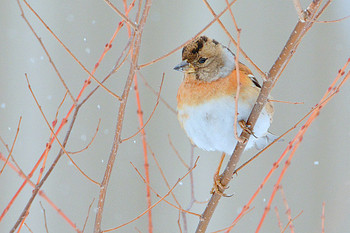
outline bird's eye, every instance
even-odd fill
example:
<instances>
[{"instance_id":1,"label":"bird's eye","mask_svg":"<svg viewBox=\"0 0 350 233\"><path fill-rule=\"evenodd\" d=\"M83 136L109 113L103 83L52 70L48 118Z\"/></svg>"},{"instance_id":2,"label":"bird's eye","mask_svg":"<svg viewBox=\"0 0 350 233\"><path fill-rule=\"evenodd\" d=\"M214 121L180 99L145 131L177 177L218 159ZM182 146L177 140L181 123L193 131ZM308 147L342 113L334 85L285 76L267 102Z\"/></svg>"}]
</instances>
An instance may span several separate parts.
<instances>
[{"instance_id":1,"label":"bird's eye","mask_svg":"<svg viewBox=\"0 0 350 233\"><path fill-rule=\"evenodd\" d=\"M202 64L208 59L206 58L201 58L197 61Z\"/></svg>"}]
</instances>

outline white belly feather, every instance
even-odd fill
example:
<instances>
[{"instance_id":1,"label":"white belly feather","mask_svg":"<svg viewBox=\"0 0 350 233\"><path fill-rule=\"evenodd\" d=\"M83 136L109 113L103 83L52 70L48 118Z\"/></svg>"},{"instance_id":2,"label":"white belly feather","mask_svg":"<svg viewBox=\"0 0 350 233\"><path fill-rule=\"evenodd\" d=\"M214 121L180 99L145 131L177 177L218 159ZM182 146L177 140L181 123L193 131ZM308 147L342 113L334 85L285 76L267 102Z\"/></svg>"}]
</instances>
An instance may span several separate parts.
<instances>
[{"instance_id":1,"label":"white belly feather","mask_svg":"<svg viewBox=\"0 0 350 233\"><path fill-rule=\"evenodd\" d=\"M185 106L180 110L178 110L178 117L181 122L187 134L194 144L200 148L209 151L220 151L231 155L237 142L234 136L234 117L235 113L233 97L224 97L219 99L213 100L197 106ZM254 128L254 133L257 138L251 136L247 144L246 149L250 149L254 145L257 149L261 149L276 138L267 132L270 125L270 118L265 109L264 108ZM239 101L238 106L239 111L238 121L242 120L246 121L255 102L241 104ZM237 130L239 136L242 131L241 127L237 124Z\"/></svg>"}]
</instances>

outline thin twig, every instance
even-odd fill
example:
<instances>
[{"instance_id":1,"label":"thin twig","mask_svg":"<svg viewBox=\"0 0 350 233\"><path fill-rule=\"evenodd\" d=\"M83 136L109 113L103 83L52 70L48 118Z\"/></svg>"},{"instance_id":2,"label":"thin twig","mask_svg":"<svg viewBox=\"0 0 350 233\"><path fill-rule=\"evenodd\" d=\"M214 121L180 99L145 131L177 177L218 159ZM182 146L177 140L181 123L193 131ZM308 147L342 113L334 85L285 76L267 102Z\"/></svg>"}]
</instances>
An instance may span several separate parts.
<instances>
[{"instance_id":1,"label":"thin twig","mask_svg":"<svg viewBox=\"0 0 350 233\"><path fill-rule=\"evenodd\" d=\"M129 140L134 137L139 133L142 132L151 119L159 103L160 94L162 89L164 78L164 72L162 77L160 86L155 106L154 106L153 110L145 124L142 124L141 128L135 133L132 135L126 138L121 140L121 142L123 142Z\"/></svg>"},{"instance_id":2,"label":"thin twig","mask_svg":"<svg viewBox=\"0 0 350 233\"><path fill-rule=\"evenodd\" d=\"M279 185L279 189L281 193L284 205L285 205L286 211L286 212L288 219L290 222L289 226L290 228L291 233L294 233L294 226L292 222L291 211L291 210L288 204L286 196L283 189L282 185Z\"/></svg>"},{"instance_id":3,"label":"thin twig","mask_svg":"<svg viewBox=\"0 0 350 233\"><path fill-rule=\"evenodd\" d=\"M156 163L158 169L161 174L162 177L168 189L170 189L170 185L167 179L166 178L162 168L161 167L156 157L149 144L147 144L148 147L154 160ZM182 209L181 205L178 201L174 194L175 193L171 193L171 194L173 198L177 204L180 210L181 209Z\"/></svg>"},{"instance_id":4,"label":"thin twig","mask_svg":"<svg viewBox=\"0 0 350 233\"><path fill-rule=\"evenodd\" d=\"M121 19L122 17L124 21L125 20L134 30L138 30L138 25L137 25L133 22L125 15L120 11L108 0L103 0L121 17Z\"/></svg>"},{"instance_id":5,"label":"thin twig","mask_svg":"<svg viewBox=\"0 0 350 233\"><path fill-rule=\"evenodd\" d=\"M44 221L46 233L49 233L47 223L46 212L41 202L39 202L40 205L42 209L44 217Z\"/></svg>"},{"instance_id":6,"label":"thin twig","mask_svg":"<svg viewBox=\"0 0 350 233\"><path fill-rule=\"evenodd\" d=\"M102 231L103 232L108 232L116 230L121 228L135 221L140 218L156 206L168 196L171 194L174 189L189 173L195 168L197 164L198 158L197 158L196 162L192 169L185 174L182 178L178 179L178 180L173 186L166 194L150 207L139 215L133 219L121 225L114 228Z\"/></svg>"},{"instance_id":7,"label":"thin twig","mask_svg":"<svg viewBox=\"0 0 350 233\"><path fill-rule=\"evenodd\" d=\"M17 137L19 133L20 126L22 118L23 117L20 117L17 127L17 129L14 140L11 147L9 154L7 157L7 158L0 172L0 176L1 175L7 164L10 157L11 157L14 147L15 143L17 139Z\"/></svg>"},{"instance_id":8,"label":"thin twig","mask_svg":"<svg viewBox=\"0 0 350 233\"><path fill-rule=\"evenodd\" d=\"M144 82L145 86L149 88L155 96L158 96L159 94L159 92L155 91L155 90L146 80L140 71L138 71L138 75L139 73L141 77L143 82ZM176 110L172 107L170 105L165 99L161 97L161 94L160 97L160 101L162 101L168 109L174 113L175 114L177 114Z\"/></svg>"},{"instance_id":9,"label":"thin twig","mask_svg":"<svg viewBox=\"0 0 350 233\"><path fill-rule=\"evenodd\" d=\"M33 233L33 232L25 222L24 224L31 233Z\"/></svg>"},{"instance_id":10,"label":"thin twig","mask_svg":"<svg viewBox=\"0 0 350 233\"><path fill-rule=\"evenodd\" d=\"M210 233L217 233L225 231L226 232L230 229L232 229L242 217L251 212L254 208L254 207L250 209L251 210L245 212L244 215L241 216L240 219L238 219L229 226L223 229L216 231Z\"/></svg>"},{"instance_id":11,"label":"thin twig","mask_svg":"<svg viewBox=\"0 0 350 233\"><path fill-rule=\"evenodd\" d=\"M191 198L189 202L188 207L185 209L190 210L193 206L193 205L195 202L194 185L194 181L193 172L191 172L190 175L190 184L191 194ZM194 154L194 147L191 143L190 165L189 167L184 161L182 162L186 165L188 170L193 166ZM188 233L187 218L187 216L185 212L182 212L183 225L184 231L186 233ZM177 151L173 145L171 144L176 153ZM171 143L170 137L168 134L169 142ZM179 155L178 157L182 159Z\"/></svg>"},{"instance_id":12,"label":"thin twig","mask_svg":"<svg viewBox=\"0 0 350 233\"><path fill-rule=\"evenodd\" d=\"M78 151L72 152L68 152L67 150L67 153L72 154L77 154L82 152L88 149L91 145L95 139L96 136L99 130L100 122L101 124L101 119L99 119L98 124L96 128L95 132L89 143L82 149Z\"/></svg>"},{"instance_id":13,"label":"thin twig","mask_svg":"<svg viewBox=\"0 0 350 233\"><path fill-rule=\"evenodd\" d=\"M89 217L91 208L95 200L95 198L94 198L89 206L87 215L83 226L82 233L84 233L85 228Z\"/></svg>"},{"instance_id":14,"label":"thin twig","mask_svg":"<svg viewBox=\"0 0 350 233\"><path fill-rule=\"evenodd\" d=\"M181 221L181 213L184 213L180 211L179 210L178 215L177 223L180 233L183 233L180 221Z\"/></svg>"},{"instance_id":15,"label":"thin twig","mask_svg":"<svg viewBox=\"0 0 350 233\"><path fill-rule=\"evenodd\" d=\"M171 138L169 134L168 135L168 140L170 145L181 162L187 169L190 169L190 166L186 163L177 150L173 144Z\"/></svg>"},{"instance_id":16,"label":"thin twig","mask_svg":"<svg viewBox=\"0 0 350 233\"><path fill-rule=\"evenodd\" d=\"M275 209L276 216L278 221L278 225L280 229L280 231L283 231L283 227L281 222L279 212L277 207L276 205L274 209Z\"/></svg>"},{"instance_id":17,"label":"thin twig","mask_svg":"<svg viewBox=\"0 0 350 233\"><path fill-rule=\"evenodd\" d=\"M136 226L135 229L138 233L142 233Z\"/></svg>"},{"instance_id":18,"label":"thin twig","mask_svg":"<svg viewBox=\"0 0 350 233\"><path fill-rule=\"evenodd\" d=\"M284 233L289 225L292 224L293 221L300 216L303 212L302 210L297 216L292 219L290 219L281 233Z\"/></svg>"},{"instance_id":19,"label":"thin twig","mask_svg":"<svg viewBox=\"0 0 350 233\"><path fill-rule=\"evenodd\" d=\"M339 19L334 20L322 21L315 21L315 23L334 23L342 21L346 19L350 18L350 15L343 17Z\"/></svg>"},{"instance_id":20,"label":"thin twig","mask_svg":"<svg viewBox=\"0 0 350 233\"><path fill-rule=\"evenodd\" d=\"M304 104L304 102L298 102L284 101L280 100L268 99L268 102L274 102L281 103L292 104L296 105L300 104Z\"/></svg>"},{"instance_id":21,"label":"thin twig","mask_svg":"<svg viewBox=\"0 0 350 233\"><path fill-rule=\"evenodd\" d=\"M234 125L234 135L237 141L243 143L244 139L240 138L238 135L237 129L238 117L238 106L240 90L241 85L240 78L239 60L239 54L240 36L240 29L238 28L236 28L237 32L237 47L235 59L236 73L236 83L237 88L236 89L236 93L234 97L235 103Z\"/></svg>"}]
</instances>

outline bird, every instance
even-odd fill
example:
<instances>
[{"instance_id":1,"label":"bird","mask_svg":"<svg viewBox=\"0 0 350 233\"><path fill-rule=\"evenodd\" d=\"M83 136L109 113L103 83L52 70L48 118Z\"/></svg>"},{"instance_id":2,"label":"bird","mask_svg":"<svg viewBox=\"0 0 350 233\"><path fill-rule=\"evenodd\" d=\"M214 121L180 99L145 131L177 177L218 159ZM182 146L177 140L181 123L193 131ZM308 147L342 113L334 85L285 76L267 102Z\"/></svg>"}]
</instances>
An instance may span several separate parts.
<instances>
[{"instance_id":1,"label":"bird","mask_svg":"<svg viewBox=\"0 0 350 233\"><path fill-rule=\"evenodd\" d=\"M252 131L246 123L256 101L261 89L260 84L247 66L240 62L236 68L235 54L227 47L215 40L203 35L195 38L183 47L182 54L182 62L173 68L184 73L184 77L182 82L179 87L177 95L177 116L180 124L193 144L202 149L208 151L218 151L231 155L237 143L237 137L234 133L235 111L235 98L237 91L237 68L239 71L240 89L238 101L237 120L237 135L239 136L244 129L252 135L246 143L245 150L254 147L260 151L278 137L268 131L272 122L274 111L273 105L269 100L263 109Z\"/></svg>"}]
</instances>

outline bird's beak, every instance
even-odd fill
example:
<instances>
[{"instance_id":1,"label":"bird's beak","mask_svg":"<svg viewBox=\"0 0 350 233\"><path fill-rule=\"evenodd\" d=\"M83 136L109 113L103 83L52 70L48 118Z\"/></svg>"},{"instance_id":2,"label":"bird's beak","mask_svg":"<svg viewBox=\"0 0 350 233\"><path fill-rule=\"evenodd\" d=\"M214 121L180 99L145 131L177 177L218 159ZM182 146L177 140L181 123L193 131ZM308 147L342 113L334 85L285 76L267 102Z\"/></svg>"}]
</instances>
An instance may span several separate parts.
<instances>
[{"instance_id":1,"label":"bird's beak","mask_svg":"<svg viewBox=\"0 0 350 233\"><path fill-rule=\"evenodd\" d=\"M190 73L190 72L194 72L194 68L193 65L192 65L186 61L182 61L181 63L174 67L174 70L185 72Z\"/></svg>"}]
</instances>

